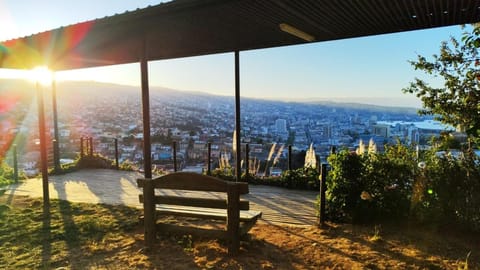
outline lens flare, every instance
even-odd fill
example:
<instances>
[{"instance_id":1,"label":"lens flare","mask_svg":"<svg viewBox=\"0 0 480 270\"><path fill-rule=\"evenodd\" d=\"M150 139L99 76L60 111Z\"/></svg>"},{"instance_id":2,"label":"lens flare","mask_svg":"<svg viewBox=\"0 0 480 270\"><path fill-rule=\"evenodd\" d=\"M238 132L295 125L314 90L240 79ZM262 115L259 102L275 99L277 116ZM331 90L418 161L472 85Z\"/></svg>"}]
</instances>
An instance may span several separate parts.
<instances>
[{"instance_id":1,"label":"lens flare","mask_svg":"<svg viewBox=\"0 0 480 270\"><path fill-rule=\"evenodd\" d=\"M35 82L37 82L41 84L42 85L46 86L50 85L53 79L53 73L45 66L41 66L34 68L32 71L30 79Z\"/></svg>"}]
</instances>

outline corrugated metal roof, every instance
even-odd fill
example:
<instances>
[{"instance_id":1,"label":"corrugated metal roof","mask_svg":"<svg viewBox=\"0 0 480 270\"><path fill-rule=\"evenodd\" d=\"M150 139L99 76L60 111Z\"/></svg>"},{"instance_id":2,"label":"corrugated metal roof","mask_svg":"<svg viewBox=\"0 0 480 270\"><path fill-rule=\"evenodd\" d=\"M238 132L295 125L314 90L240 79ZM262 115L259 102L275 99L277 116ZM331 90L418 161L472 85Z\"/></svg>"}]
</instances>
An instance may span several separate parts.
<instances>
[{"instance_id":1,"label":"corrugated metal roof","mask_svg":"<svg viewBox=\"0 0 480 270\"><path fill-rule=\"evenodd\" d=\"M147 60L157 60L273 47L305 43L305 40L281 30L279 25L287 24L311 36L315 42L373 35L453 25L472 23L480 21L480 0L289 0L178 0L121 14L76 24L29 36L0 43L0 68L29 69L39 65L46 65L55 70L61 70L138 62L145 47Z\"/></svg>"}]
</instances>

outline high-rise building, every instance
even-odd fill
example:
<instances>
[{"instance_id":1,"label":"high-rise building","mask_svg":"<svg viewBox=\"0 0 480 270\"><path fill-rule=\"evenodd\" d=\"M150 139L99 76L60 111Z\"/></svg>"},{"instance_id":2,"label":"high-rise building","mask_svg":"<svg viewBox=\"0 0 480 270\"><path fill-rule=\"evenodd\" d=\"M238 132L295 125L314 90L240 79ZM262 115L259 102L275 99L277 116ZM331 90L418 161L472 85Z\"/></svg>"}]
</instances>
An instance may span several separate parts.
<instances>
[{"instance_id":1,"label":"high-rise building","mask_svg":"<svg viewBox=\"0 0 480 270\"><path fill-rule=\"evenodd\" d=\"M420 140L420 136L419 129L415 127L409 127L408 130L407 139L407 143L410 144L418 144Z\"/></svg>"},{"instance_id":2,"label":"high-rise building","mask_svg":"<svg viewBox=\"0 0 480 270\"><path fill-rule=\"evenodd\" d=\"M328 125L327 125L323 127L323 132L324 138L328 139L331 138L332 138L332 126Z\"/></svg>"},{"instance_id":3,"label":"high-rise building","mask_svg":"<svg viewBox=\"0 0 480 270\"><path fill-rule=\"evenodd\" d=\"M287 132L287 128L286 121L285 119L277 119L275 122L275 127L277 132L280 133L285 133Z\"/></svg>"}]
</instances>

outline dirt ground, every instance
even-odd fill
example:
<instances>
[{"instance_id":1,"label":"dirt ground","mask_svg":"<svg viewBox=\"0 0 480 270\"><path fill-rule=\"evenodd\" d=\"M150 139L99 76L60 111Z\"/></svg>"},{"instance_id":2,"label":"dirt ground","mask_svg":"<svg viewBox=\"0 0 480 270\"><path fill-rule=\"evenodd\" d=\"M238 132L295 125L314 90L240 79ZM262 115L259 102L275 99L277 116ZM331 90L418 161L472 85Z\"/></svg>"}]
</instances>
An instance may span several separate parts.
<instances>
[{"instance_id":1,"label":"dirt ground","mask_svg":"<svg viewBox=\"0 0 480 270\"><path fill-rule=\"evenodd\" d=\"M202 239L189 236L159 235L154 248L150 250L144 249L143 226L137 220L141 210L115 206L86 204L62 205L70 207L68 213L55 212L59 204L55 203L52 207L52 222L48 230L35 230L31 234L38 234L35 239L42 239L44 233L50 233L52 242L34 244L30 250L17 245L15 252L11 251L16 258L0 258L0 265L4 265L8 269L16 269L17 267L7 267L20 260L26 260L23 268L39 268L38 260L49 262L39 266L43 269L244 269L480 269L480 236L478 235L396 224L392 225L373 225L365 226L329 223L322 229L312 226L305 227L281 226L260 221L250 230L250 240L242 242L239 254L235 256L228 256L225 243L212 239ZM129 226L112 227L114 231L99 236L98 241L89 238L80 245L65 244L65 236L68 232L68 228L57 233L53 231L69 220L65 217L77 222L76 233L90 229L90 235L98 235L92 231L102 227L102 223L79 223L85 215L90 216L90 222L98 217L114 218L133 225ZM7 209L20 209L14 211L33 218L34 223L41 219L41 201L22 197L15 197L7 202L5 196L0 196L0 203L6 209L0 217L5 219L9 216ZM193 222L170 219L170 222ZM14 234L18 225L10 226ZM59 223L54 223L57 214ZM22 224L18 218L15 224Z\"/></svg>"},{"instance_id":2,"label":"dirt ground","mask_svg":"<svg viewBox=\"0 0 480 270\"><path fill-rule=\"evenodd\" d=\"M154 250L147 251L142 248L143 233L140 227L136 233L131 235L134 240L125 246L123 250L111 255L116 263L116 268L185 269L480 269L480 238L467 235L449 235L430 232L424 229L390 226L386 228L379 226L357 226L337 224L327 224L326 228L277 226L271 224L261 223L252 228L250 241L242 242L239 256L228 256L225 244L217 240L197 239L186 236L160 236Z\"/></svg>"}]
</instances>

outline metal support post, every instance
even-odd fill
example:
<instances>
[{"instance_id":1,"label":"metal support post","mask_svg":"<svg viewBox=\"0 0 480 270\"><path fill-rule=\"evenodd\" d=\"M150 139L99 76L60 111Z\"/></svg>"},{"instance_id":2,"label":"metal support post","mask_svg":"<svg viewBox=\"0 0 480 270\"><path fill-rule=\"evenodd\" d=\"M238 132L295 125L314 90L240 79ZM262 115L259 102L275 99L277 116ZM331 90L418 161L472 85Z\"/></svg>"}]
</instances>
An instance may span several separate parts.
<instances>
[{"instance_id":1,"label":"metal support post","mask_svg":"<svg viewBox=\"0 0 480 270\"><path fill-rule=\"evenodd\" d=\"M40 144L41 170L42 177L43 197L44 209L49 209L50 205L49 198L49 186L48 179L47 148L45 120L44 107L44 96L38 81L36 85L37 91L38 113L39 130Z\"/></svg>"}]
</instances>

